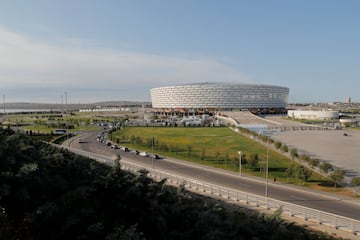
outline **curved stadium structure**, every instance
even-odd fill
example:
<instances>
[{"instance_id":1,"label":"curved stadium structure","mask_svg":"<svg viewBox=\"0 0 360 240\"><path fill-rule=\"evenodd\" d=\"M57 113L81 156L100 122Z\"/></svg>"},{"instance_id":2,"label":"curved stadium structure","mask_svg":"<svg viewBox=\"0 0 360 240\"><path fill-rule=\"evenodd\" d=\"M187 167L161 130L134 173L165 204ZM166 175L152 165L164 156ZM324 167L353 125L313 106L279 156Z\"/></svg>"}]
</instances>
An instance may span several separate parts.
<instances>
[{"instance_id":1,"label":"curved stadium structure","mask_svg":"<svg viewBox=\"0 0 360 240\"><path fill-rule=\"evenodd\" d=\"M275 112L283 112L287 106L289 92L289 88L285 87L268 85L247 84L229 83L214 83L206 82L204 83L200 83L180 85L155 88L151 89L151 98L153 108L160 109L168 109L204 110L223 110L246 109L253 111L260 112L268 111Z\"/></svg>"}]
</instances>

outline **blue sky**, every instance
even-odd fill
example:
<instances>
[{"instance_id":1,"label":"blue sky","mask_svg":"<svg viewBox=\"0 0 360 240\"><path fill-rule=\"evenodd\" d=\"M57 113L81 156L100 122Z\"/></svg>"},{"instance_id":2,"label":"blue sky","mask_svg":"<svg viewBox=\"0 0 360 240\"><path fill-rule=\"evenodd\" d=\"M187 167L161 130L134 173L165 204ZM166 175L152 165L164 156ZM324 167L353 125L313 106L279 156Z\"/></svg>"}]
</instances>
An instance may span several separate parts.
<instances>
[{"instance_id":1,"label":"blue sky","mask_svg":"<svg viewBox=\"0 0 360 240\"><path fill-rule=\"evenodd\" d=\"M64 0L58 1L42 0L0 0L0 94L5 95L8 102L41 102L60 103L63 95L67 91L68 103L83 103L101 101L131 100L150 101L149 89L153 87L199 82L224 82L253 83L285 86L290 88L289 102L323 102L344 101L347 96L360 103L360 13L360 1L306 0L302 1L258 0L250 1L234 0L218 1L208 0L131 0L127 1L115 0Z\"/></svg>"}]
</instances>

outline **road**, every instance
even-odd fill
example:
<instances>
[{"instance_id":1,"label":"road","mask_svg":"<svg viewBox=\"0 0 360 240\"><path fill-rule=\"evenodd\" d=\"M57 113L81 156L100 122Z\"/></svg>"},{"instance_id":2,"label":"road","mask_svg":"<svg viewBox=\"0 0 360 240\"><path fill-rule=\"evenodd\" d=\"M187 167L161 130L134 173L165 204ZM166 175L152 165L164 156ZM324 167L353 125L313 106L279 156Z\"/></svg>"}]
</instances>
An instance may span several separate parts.
<instances>
[{"instance_id":1,"label":"road","mask_svg":"<svg viewBox=\"0 0 360 240\"><path fill-rule=\"evenodd\" d=\"M261 181L250 177L241 177L233 173L202 166L178 160L163 158L165 159L155 160L154 165L156 169L182 176L241 191L264 196L265 190L265 181ZM352 201L347 198L341 198L338 196L327 194L321 192L307 191L296 186L285 185L278 183L275 184L269 181L268 188L268 197L271 198L296 204L307 207L355 219L360 221L360 204L356 200ZM75 140L65 143L71 147L99 154L110 157L114 157L120 154L122 159L142 165L146 168L152 168L152 159L148 157L142 157L132 153L124 152L118 149L112 149L104 144L100 143L96 140L97 132L81 134L82 144Z\"/></svg>"}]
</instances>

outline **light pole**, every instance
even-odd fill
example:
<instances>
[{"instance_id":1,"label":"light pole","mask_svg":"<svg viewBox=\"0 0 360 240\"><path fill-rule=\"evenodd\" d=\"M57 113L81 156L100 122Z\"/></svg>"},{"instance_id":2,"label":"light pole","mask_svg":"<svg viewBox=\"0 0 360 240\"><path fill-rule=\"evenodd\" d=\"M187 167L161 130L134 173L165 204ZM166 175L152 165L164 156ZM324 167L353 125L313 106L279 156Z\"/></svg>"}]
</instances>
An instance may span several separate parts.
<instances>
[{"instance_id":1,"label":"light pole","mask_svg":"<svg viewBox=\"0 0 360 240\"><path fill-rule=\"evenodd\" d=\"M266 165L266 181L265 194L266 199L268 196L268 173L269 157L269 138L271 137L267 136L267 150Z\"/></svg>"},{"instance_id":2,"label":"light pole","mask_svg":"<svg viewBox=\"0 0 360 240\"><path fill-rule=\"evenodd\" d=\"M240 151L238 151L239 157L239 176L242 176L242 152Z\"/></svg>"},{"instance_id":3,"label":"light pole","mask_svg":"<svg viewBox=\"0 0 360 240\"><path fill-rule=\"evenodd\" d=\"M154 170L154 135L152 138L152 167Z\"/></svg>"}]
</instances>

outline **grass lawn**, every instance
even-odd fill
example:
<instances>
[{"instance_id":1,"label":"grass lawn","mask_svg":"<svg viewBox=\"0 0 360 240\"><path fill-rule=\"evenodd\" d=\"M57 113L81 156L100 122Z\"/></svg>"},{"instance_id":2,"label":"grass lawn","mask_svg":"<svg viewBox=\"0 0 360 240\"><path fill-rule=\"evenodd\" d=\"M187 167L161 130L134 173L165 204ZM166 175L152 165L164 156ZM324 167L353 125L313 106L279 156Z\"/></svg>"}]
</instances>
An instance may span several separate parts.
<instances>
[{"instance_id":1,"label":"grass lawn","mask_svg":"<svg viewBox=\"0 0 360 240\"><path fill-rule=\"evenodd\" d=\"M267 150L266 146L239 134L227 128L178 128L156 127L126 127L125 129L114 132L111 137L113 141L129 147L148 152L152 152L151 143L154 136L154 153L216 167L234 171L239 171L239 156L238 151L242 151L243 156L242 159L242 172L261 177L265 177ZM277 178L277 180L285 182L298 183L297 179L287 179L285 175L286 169L292 164L297 164L290 159L276 152L269 150L269 179ZM246 159L255 154L259 156L259 163L256 167L252 168L246 163ZM323 177L314 173L310 178L311 183L325 181Z\"/></svg>"}]
</instances>

